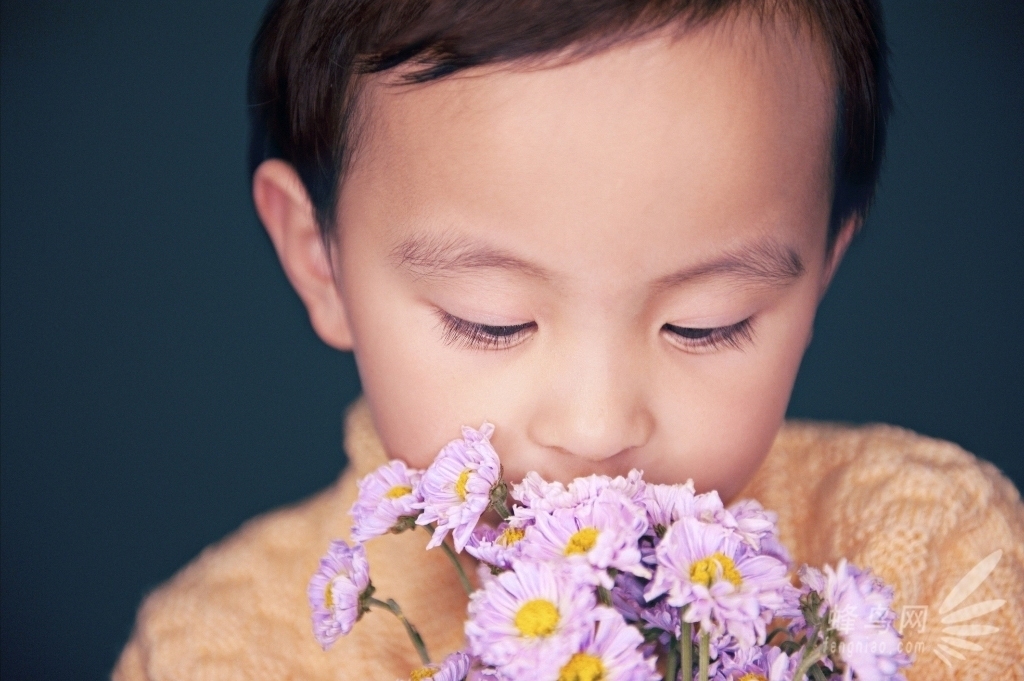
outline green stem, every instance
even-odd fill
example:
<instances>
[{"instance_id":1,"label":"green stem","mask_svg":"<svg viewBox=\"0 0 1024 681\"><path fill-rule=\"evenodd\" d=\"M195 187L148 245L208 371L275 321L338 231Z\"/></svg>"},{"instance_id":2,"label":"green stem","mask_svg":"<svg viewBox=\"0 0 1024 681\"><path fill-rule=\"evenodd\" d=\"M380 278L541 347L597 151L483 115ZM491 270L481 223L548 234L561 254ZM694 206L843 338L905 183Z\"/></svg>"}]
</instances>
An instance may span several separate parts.
<instances>
[{"instance_id":1,"label":"green stem","mask_svg":"<svg viewBox=\"0 0 1024 681\"><path fill-rule=\"evenodd\" d=\"M815 626L811 634L808 638L804 646L801 657L801 662L792 679L801 680L809 671L811 666L822 658L823 646L826 644L823 641L822 646L816 646L820 629L820 626Z\"/></svg>"},{"instance_id":2,"label":"green stem","mask_svg":"<svg viewBox=\"0 0 1024 681\"><path fill-rule=\"evenodd\" d=\"M441 546L444 552L448 557L456 571L463 588L468 596L473 593L473 587L460 562L457 555L451 547L446 542L442 542Z\"/></svg>"},{"instance_id":3,"label":"green stem","mask_svg":"<svg viewBox=\"0 0 1024 681\"><path fill-rule=\"evenodd\" d=\"M699 643L699 677L700 681L709 681L709 648L710 636L708 632L701 632Z\"/></svg>"},{"instance_id":4,"label":"green stem","mask_svg":"<svg viewBox=\"0 0 1024 681\"><path fill-rule=\"evenodd\" d=\"M804 676L808 673L811 667L822 658L822 649L819 647L809 651L805 652L800 664L792 678L795 680L802 680Z\"/></svg>"},{"instance_id":5,"label":"green stem","mask_svg":"<svg viewBox=\"0 0 1024 681\"><path fill-rule=\"evenodd\" d=\"M666 670L665 681L677 681L678 674L679 646L680 641L674 638L670 644L666 664Z\"/></svg>"},{"instance_id":6,"label":"green stem","mask_svg":"<svg viewBox=\"0 0 1024 681\"><path fill-rule=\"evenodd\" d=\"M693 675L693 655L692 632L692 623L683 621L681 631L682 632L680 641L681 647L681 666L684 676L684 681L692 681Z\"/></svg>"},{"instance_id":7,"label":"green stem","mask_svg":"<svg viewBox=\"0 0 1024 681\"><path fill-rule=\"evenodd\" d=\"M408 620L404 615L396 602L392 599L384 601L371 597L367 599L367 604L388 610L398 618L404 626L423 664L428 665L431 661L424 642L421 636L417 630Z\"/></svg>"}]
</instances>

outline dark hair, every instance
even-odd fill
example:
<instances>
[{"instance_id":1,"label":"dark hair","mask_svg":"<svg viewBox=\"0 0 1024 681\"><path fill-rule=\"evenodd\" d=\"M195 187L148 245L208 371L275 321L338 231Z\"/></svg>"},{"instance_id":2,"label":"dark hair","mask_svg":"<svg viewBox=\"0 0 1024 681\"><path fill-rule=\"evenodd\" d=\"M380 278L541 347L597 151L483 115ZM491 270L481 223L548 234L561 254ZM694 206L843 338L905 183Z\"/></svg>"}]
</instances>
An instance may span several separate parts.
<instances>
[{"instance_id":1,"label":"dark hair","mask_svg":"<svg viewBox=\"0 0 1024 681\"><path fill-rule=\"evenodd\" d=\"M763 14L785 10L815 29L830 52L838 89L834 147L834 195L828 235L830 246L840 226L853 214L864 218L873 197L882 159L890 104L886 45L878 0L273 0L268 7L251 52L248 98L250 110L250 172L267 158L281 158L296 167L314 206L321 231L326 240L332 228L340 182L353 151L359 75L382 72L407 62L416 67L402 76L405 82L426 82L475 66L566 52L581 56L677 22L702 23L731 11L748 8Z\"/></svg>"}]
</instances>

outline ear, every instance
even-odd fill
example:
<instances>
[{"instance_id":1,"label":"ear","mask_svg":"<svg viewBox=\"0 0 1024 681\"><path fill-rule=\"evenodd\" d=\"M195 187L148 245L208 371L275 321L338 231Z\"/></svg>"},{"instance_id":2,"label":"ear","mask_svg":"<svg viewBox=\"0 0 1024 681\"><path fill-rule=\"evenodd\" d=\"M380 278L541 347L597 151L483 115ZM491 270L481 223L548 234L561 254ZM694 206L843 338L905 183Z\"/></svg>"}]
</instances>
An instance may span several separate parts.
<instances>
[{"instance_id":1,"label":"ear","mask_svg":"<svg viewBox=\"0 0 1024 681\"><path fill-rule=\"evenodd\" d=\"M858 215L852 215L843 223L838 232L830 250L826 255L826 261L820 288L819 299L824 296L853 238L860 229L863 221L862 217Z\"/></svg>"},{"instance_id":2,"label":"ear","mask_svg":"<svg viewBox=\"0 0 1024 681\"><path fill-rule=\"evenodd\" d=\"M291 165L278 159L263 161L253 175L253 197L257 212L273 244L288 279L307 309L313 329L326 344L341 350L351 350L352 339L344 302L334 279L329 256L320 232L311 201L297 173Z\"/></svg>"}]
</instances>

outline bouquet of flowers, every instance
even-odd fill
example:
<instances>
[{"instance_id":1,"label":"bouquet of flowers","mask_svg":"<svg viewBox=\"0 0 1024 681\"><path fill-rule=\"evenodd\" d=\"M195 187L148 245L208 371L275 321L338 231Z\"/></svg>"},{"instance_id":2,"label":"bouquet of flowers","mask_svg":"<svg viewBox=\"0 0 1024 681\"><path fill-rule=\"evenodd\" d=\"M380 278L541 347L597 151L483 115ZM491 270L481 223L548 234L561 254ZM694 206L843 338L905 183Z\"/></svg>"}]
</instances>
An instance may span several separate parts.
<instances>
[{"instance_id":1,"label":"bouquet of flowers","mask_svg":"<svg viewBox=\"0 0 1024 681\"><path fill-rule=\"evenodd\" d=\"M588 476L564 485L530 473L517 485L504 482L499 458L489 441L494 427L485 422L479 430L463 426L463 437L446 444L427 471L410 470L400 461L391 461L360 481L352 534L355 545L334 541L308 586L314 633L324 650L349 631L369 608L383 608L401 619L424 664L409 675L412 681L514 680L549 681L796 681L904 679L900 670L910 664L893 624L892 590L870 573L841 560L835 567L800 567L798 588L790 582L790 557L777 538L776 516L751 499L725 507L716 492L696 494L692 481L676 485L646 484L636 469L624 477ZM420 636L395 601L375 598L363 543L383 534L410 531L419 526L432 533L427 549L439 547L449 555L469 596L465 649L433 663ZM474 590L456 555L464 550L479 560L479 589ZM489 508L502 520L495 527L480 522Z\"/></svg>"}]
</instances>

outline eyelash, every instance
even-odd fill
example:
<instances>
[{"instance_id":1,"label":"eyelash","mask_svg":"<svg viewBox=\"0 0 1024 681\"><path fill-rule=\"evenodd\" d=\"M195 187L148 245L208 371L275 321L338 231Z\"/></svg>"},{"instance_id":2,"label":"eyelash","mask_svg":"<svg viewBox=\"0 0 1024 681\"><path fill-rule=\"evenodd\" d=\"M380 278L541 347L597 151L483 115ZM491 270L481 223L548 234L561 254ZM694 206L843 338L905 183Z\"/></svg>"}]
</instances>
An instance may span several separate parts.
<instances>
[{"instance_id":1,"label":"eyelash","mask_svg":"<svg viewBox=\"0 0 1024 681\"><path fill-rule=\"evenodd\" d=\"M447 345L461 344L467 347L501 350L510 348L518 342L524 331L536 326L534 322L508 326L496 326L479 324L467 321L438 310L444 332L442 340ZM663 328L672 334L691 349L713 351L725 347L739 349L753 338L752 317L728 326L711 328L689 328L665 324Z\"/></svg>"},{"instance_id":2,"label":"eyelash","mask_svg":"<svg viewBox=\"0 0 1024 681\"><path fill-rule=\"evenodd\" d=\"M663 328L677 338L685 345L692 349L712 351L727 348L740 349L753 339L752 316L739 322L728 326L711 328L687 328L666 324Z\"/></svg>"},{"instance_id":3,"label":"eyelash","mask_svg":"<svg viewBox=\"0 0 1024 681\"><path fill-rule=\"evenodd\" d=\"M452 345L458 343L468 347L501 350L511 347L517 343L523 332L537 325L533 322L510 326L496 326L479 324L467 321L439 310L439 314L444 330L442 340L445 344Z\"/></svg>"}]
</instances>

